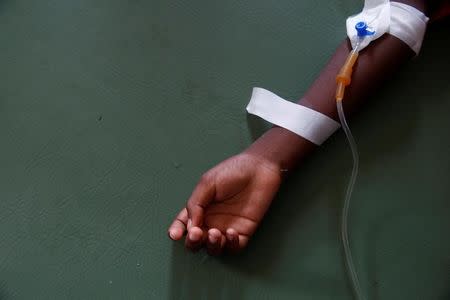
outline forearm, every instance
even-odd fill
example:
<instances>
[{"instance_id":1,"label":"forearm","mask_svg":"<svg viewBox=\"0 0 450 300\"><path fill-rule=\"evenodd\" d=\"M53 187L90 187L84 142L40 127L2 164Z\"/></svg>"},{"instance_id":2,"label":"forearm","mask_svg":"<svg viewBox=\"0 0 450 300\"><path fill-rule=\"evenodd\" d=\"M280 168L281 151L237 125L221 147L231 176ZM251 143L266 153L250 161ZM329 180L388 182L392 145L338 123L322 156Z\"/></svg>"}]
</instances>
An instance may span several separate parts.
<instances>
[{"instance_id":1,"label":"forearm","mask_svg":"<svg viewBox=\"0 0 450 300\"><path fill-rule=\"evenodd\" d=\"M400 66L413 57L414 53L407 45L395 37L387 34L375 41L361 52L354 70L352 78L352 84L346 89L344 101L345 111L351 114L358 110L371 93L381 85L385 79L389 78ZM265 134L249 147L245 152L260 156L274 163L281 169L292 169L317 147L314 144L303 138L283 128L274 127ZM344 63L351 49L350 43L347 39L338 48L333 56L299 103L331 117L337 121L336 104L334 99L336 87L336 75ZM397 1L403 2L425 11L424 1Z\"/></svg>"}]
</instances>

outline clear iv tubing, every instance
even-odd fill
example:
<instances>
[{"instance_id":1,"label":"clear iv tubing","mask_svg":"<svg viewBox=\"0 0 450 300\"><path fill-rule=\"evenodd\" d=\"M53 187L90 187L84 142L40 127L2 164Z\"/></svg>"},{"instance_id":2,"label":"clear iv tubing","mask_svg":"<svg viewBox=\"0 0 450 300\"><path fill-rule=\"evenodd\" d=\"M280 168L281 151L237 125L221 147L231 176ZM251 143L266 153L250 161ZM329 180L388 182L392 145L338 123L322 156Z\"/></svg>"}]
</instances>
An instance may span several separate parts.
<instances>
[{"instance_id":1,"label":"clear iv tubing","mask_svg":"<svg viewBox=\"0 0 450 300\"><path fill-rule=\"evenodd\" d=\"M359 55L359 41L350 53L344 65L336 78L337 85L336 98L337 109L341 125L347 138L351 150L353 161L353 166L351 176L347 188L345 196L341 219L341 235L345 257L345 261L347 269L351 282L355 298L355 299L362 300L364 299L360 286L358 277L353 260L349 243L348 228L348 218L350 202L354 187L357 178L359 166L359 156L357 146L346 120L342 102L344 95L345 87L350 84L353 67L356 62Z\"/></svg>"},{"instance_id":2,"label":"clear iv tubing","mask_svg":"<svg viewBox=\"0 0 450 300\"><path fill-rule=\"evenodd\" d=\"M358 277L353 260L349 243L348 228L348 218L350 202L354 187L357 178L359 166L359 156L356 143L347 123L342 104L342 101L337 101L337 108L341 124L346 136L351 149L353 160L353 167L349 183L347 187L342 213L341 228L341 236L343 244L346 265L352 285L356 299L360 300L364 299L361 290Z\"/></svg>"}]
</instances>

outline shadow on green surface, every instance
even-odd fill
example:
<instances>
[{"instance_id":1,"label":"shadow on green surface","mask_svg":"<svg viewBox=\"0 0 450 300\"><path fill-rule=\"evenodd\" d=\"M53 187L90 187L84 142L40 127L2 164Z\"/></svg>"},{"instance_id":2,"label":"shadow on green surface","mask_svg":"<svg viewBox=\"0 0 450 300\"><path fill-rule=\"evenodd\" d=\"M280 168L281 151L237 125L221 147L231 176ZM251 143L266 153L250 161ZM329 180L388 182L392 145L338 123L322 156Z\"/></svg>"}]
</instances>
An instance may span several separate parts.
<instances>
[{"instance_id":1,"label":"shadow on green surface","mask_svg":"<svg viewBox=\"0 0 450 300\"><path fill-rule=\"evenodd\" d=\"M231 275L226 273L222 268L211 266L217 263L216 258L209 257L205 252L191 253L185 249L182 242L173 243L172 250L172 258L171 277L169 286L169 300L178 300L185 299L189 300L204 299L233 299L238 300L243 299L243 291L241 286L235 281Z\"/></svg>"}]
</instances>

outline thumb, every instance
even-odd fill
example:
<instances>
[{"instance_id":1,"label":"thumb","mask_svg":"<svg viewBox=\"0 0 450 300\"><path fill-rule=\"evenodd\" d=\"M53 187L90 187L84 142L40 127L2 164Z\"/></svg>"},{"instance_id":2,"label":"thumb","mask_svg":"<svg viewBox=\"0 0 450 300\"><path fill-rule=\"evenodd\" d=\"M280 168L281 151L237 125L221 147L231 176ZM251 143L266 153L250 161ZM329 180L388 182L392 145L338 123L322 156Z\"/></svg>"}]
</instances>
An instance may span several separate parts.
<instances>
[{"instance_id":1,"label":"thumb","mask_svg":"<svg viewBox=\"0 0 450 300\"><path fill-rule=\"evenodd\" d=\"M188 230L192 227L202 227L203 223L204 211L208 204L214 199L215 195L215 186L214 181L212 177L207 175L203 175L201 179L195 188L187 202L188 222Z\"/></svg>"}]
</instances>

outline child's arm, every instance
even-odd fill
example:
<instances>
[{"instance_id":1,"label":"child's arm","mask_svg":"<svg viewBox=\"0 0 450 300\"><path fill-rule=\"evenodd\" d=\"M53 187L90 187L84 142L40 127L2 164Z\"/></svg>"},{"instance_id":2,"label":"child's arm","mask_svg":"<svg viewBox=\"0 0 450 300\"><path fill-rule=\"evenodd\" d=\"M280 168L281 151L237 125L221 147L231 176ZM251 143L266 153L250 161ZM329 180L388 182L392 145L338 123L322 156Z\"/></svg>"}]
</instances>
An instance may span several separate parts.
<instances>
[{"instance_id":1,"label":"child's arm","mask_svg":"<svg viewBox=\"0 0 450 300\"><path fill-rule=\"evenodd\" d=\"M221 163L204 174L187 203L187 209L183 209L169 228L169 235L174 240L180 240L188 228L188 234L185 241L187 247L194 250L205 244L211 254L218 254L225 248L233 252L244 248L261 221L281 183L283 170L291 170L303 160L316 146L305 139L283 128L273 127L243 152ZM361 52L352 79L352 84L347 88L345 96L345 108L350 114L358 110L370 93L415 54L406 44L395 37L386 34ZM339 47L329 62L307 92L300 103L337 120L336 106L334 98L336 86L335 77L351 49L347 39ZM425 1L420 0L400 1L415 7L425 12Z\"/></svg>"}]
</instances>

